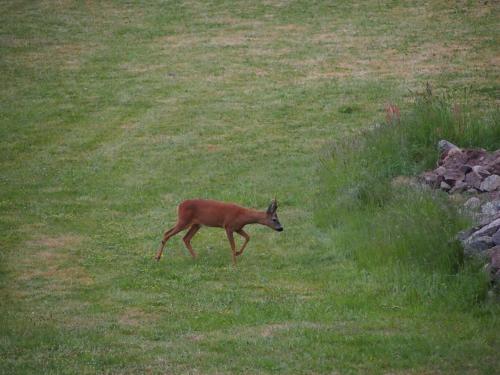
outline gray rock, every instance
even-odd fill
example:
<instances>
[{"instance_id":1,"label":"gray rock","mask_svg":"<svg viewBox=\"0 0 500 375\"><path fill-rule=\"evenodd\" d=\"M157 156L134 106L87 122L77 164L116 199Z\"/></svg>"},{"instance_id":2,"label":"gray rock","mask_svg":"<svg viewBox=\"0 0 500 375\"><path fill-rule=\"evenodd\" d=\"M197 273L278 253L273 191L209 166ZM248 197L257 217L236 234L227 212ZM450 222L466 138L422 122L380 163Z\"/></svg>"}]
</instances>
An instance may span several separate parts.
<instances>
[{"instance_id":1,"label":"gray rock","mask_svg":"<svg viewBox=\"0 0 500 375\"><path fill-rule=\"evenodd\" d=\"M499 270L500 268L500 246L495 246L495 247L491 249L488 251L488 255L490 259L490 264L494 269Z\"/></svg>"},{"instance_id":2,"label":"gray rock","mask_svg":"<svg viewBox=\"0 0 500 375\"><path fill-rule=\"evenodd\" d=\"M470 186L472 188L479 189L483 180L480 174L474 171L470 171L465 177L465 181L469 187Z\"/></svg>"},{"instance_id":3,"label":"gray rock","mask_svg":"<svg viewBox=\"0 0 500 375\"><path fill-rule=\"evenodd\" d=\"M500 246L496 246L486 251L486 258L488 262L485 267L487 273L490 278L491 283L498 288L500 281Z\"/></svg>"},{"instance_id":4,"label":"gray rock","mask_svg":"<svg viewBox=\"0 0 500 375\"><path fill-rule=\"evenodd\" d=\"M442 176L447 172L445 171L447 171L445 167L441 166L437 168L434 171L437 175Z\"/></svg>"},{"instance_id":5,"label":"gray rock","mask_svg":"<svg viewBox=\"0 0 500 375\"><path fill-rule=\"evenodd\" d=\"M500 176L495 174L490 176L486 177L480 185L480 190L489 192L500 189Z\"/></svg>"},{"instance_id":6,"label":"gray rock","mask_svg":"<svg viewBox=\"0 0 500 375\"><path fill-rule=\"evenodd\" d=\"M486 177L490 175L491 174L484 166L480 165L476 165L472 167L472 171L473 171L483 177Z\"/></svg>"},{"instance_id":7,"label":"gray rock","mask_svg":"<svg viewBox=\"0 0 500 375\"><path fill-rule=\"evenodd\" d=\"M497 214L491 215L486 215L482 214L477 216L480 218L479 227L481 227L485 226L494 221L498 219L500 219L500 212L495 213Z\"/></svg>"},{"instance_id":8,"label":"gray rock","mask_svg":"<svg viewBox=\"0 0 500 375\"><path fill-rule=\"evenodd\" d=\"M473 227L468 229L460 231L457 235L456 238L461 241L463 242L468 238L476 231L480 228L478 227Z\"/></svg>"},{"instance_id":9,"label":"gray rock","mask_svg":"<svg viewBox=\"0 0 500 375\"><path fill-rule=\"evenodd\" d=\"M499 228L500 230L500 219L497 219L493 221L486 225L485 225L475 232L473 233L469 239L472 239L487 236L492 236Z\"/></svg>"},{"instance_id":10,"label":"gray rock","mask_svg":"<svg viewBox=\"0 0 500 375\"><path fill-rule=\"evenodd\" d=\"M493 153L493 156L486 167L488 170L490 172L494 174L500 175L500 150L498 150Z\"/></svg>"},{"instance_id":11,"label":"gray rock","mask_svg":"<svg viewBox=\"0 0 500 375\"><path fill-rule=\"evenodd\" d=\"M446 140L440 140L438 143L438 149L441 154L445 152L447 152L451 149L456 148L454 149L459 149L457 146Z\"/></svg>"},{"instance_id":12,"label":"gray rock","mask_svg":"<svg viewBox=\"0 0 500 375\"><path fill-rule=\"evenodd\" d=\"M499 211L500 213L500 200L496 200L488 202L487 202L481 206L481 212L485 215L491 216L496 215Z\"/></svg>"},{"instance_id":13,"label":"gray rock","mask_svg":"<svg viewBox=\"0 0 500 375\"><path fill-rule=\"evenodd\" d=\"M467 184L463 181L457 181L450 191L451 194L458 192L462 192L467 188Z\"/></svg>"},{"instance_id":14,"label":"gray rock","mask_svg":"<svg viewBox=\"0 0 500 375\"><path fill-rule=\"evenodd\" d=\"M445 173L443 175L444 179L448 184L453 185L457 182L459 181L463 181L465 177L465 175L461 170L457 169L447 169Z\"/></svg>"},{"instance_id":15,"label":"gray rock","mask_svg":"<svg viewBox=\"0 0 500 375\"><path fill-rule=\"evenodd\" d=\"M442 181L440 185L440 188L443 190L447 191L451 189L451 186L447 183L443 181Z\"/></svg>"},{"instance_id":16,"label":"gray rock","mask_svg":"<svg viewBox=\"0 0 500 375\"><path fill-rule=\"evenodd\" d=\"M480 206L481 202L479 198L475 197L471 197L464 203L464 207L469 210L473 210L478 208Z\"/></svg>"},{"instance_id":17,"label":"gray rock","mask_svg":"<svg viewBox=\"0 0 500 375\"><path fill-rule=\"evenodd\" d=\"M496 233L492 235L492 240L495 245L500 245L500 228Z\"/></svg>"},{"instance_id":18,"label":"gray rock","mask_svg":"<svg viewBox=\"0 0 500 375\"><path fill-rule=\"evenodd\" d=\"M485 251L489 249L494 246L492 239L488 236L482 236L476 237L473 235L463 242L465 254L469 256L481 256L486 257L487 255Z\"/></svg>"}]
</instances>

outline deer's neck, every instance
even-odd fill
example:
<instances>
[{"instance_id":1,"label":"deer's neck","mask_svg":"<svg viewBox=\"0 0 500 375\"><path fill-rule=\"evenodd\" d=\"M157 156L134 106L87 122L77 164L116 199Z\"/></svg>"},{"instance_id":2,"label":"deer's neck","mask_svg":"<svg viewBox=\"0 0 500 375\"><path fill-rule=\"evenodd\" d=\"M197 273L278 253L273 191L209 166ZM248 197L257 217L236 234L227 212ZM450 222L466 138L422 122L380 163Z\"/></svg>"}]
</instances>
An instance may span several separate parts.
<instances>
[{"instance_id":1,"label":"deer's neck","mask_svg":"<svg viewBox=\"0 0 500 375\"><path fill-rule=\"evenodd\" d=\"M246 224L253 224L257 223L259 224L263 224L266 219L266 215L267 216L265 211L259 211L251 209L248 209L247 212Z\"/></svg>"}]
</instances>

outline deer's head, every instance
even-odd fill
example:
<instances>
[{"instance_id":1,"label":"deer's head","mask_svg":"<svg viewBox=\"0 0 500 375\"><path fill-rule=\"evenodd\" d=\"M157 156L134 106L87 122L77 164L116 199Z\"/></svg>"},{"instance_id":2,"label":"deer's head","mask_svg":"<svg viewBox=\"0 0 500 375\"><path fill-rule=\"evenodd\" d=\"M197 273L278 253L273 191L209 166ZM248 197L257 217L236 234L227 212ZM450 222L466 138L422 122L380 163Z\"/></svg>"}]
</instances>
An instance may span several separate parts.
<instances>
[{"instance_id":1,"label":"deer's head","mask_svg":"<svg viewBox=\"0 0 500 375\"><path fill-rule=\"evenodd\" d=\"M274 199L269 206L266 212L266 225L273 229L277 231L283 231L283 227L279 221L276 211L277 211L277 203L276 199Z\"/></svg>"}]
</instances>

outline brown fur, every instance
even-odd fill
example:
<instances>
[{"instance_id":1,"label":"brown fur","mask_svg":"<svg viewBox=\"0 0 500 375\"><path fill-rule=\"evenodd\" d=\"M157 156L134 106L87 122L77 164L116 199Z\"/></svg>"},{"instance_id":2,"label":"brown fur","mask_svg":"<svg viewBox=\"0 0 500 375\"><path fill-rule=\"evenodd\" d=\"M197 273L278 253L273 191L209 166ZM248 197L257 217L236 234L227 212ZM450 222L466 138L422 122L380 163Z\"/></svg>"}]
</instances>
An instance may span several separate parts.
<instances>
[{"instance_id":1,"label":"brown fur","mask_svg":"<svg viewBox=\"0 0 500 375\"><path fill-rule=\"evenodd\" d=\"M159 261L166 243L171 237L184 230L189 228L183 240L192 257L196 258L197 254L192 247L190 242L193 237L202 226L215 227L224 228L231 246L233 262L236 266L236 257L242 254L250 238L243 228L246 224L258 224L265 225L278 231L283 230L276 213L277 207L277 203L275 199L266 211L260 211L239 206L232 203L227 203L213 200L195 199L183 201L178 207L178 217L176 225L165 232L155 259ZM239 252L236 249L233 235L234 231L246 239Z\"/></svg>"}]
</instances>

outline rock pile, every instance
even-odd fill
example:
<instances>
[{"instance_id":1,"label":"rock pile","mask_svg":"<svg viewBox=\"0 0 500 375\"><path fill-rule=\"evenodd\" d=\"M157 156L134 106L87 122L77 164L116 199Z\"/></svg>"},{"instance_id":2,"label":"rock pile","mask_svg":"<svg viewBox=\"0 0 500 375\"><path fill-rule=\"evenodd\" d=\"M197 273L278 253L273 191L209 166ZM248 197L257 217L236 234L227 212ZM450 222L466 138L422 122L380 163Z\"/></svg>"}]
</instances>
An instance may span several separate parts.
<instances>
[{"instance_id":1,"label":"rock pile","mask_svg":"<svg viewBox=\"0 0 500 375\"><path fill-rule=\"evenodd\" d=\"M468 256L475 256L486 260L485 268L489 274L493 287L500 291L500 150L491 153L481 149L462 149L445 140L441 140L438 145L440 156L437 164L437 168L432 171L424 172L420 177L424 182L432 187L442 189L450 194L463 192L473 195L463 205L463 209L471 215L477 225L458 234L458 238L464 247L464 254Z\"/></svg>"},{"instance_id":2,"label":"rock pile","mask_svg":"<svg viewBox=\"0 0 500 375\"><path fill-rule=\"evenodd\" d=\"M470 193L487 192L500 191L500 150L490 153L482 149L461 149L448 141L442 140L438 145L440 152L440 157L438 161L438 167L432 171L425 172L421 177L425 183L435 188L439 188L450 193L461 192L466 191Z\"/></svg>"},{"instance_id":3,"label":"rock pile","mask_svg":"<svg viewBox=\"0 0 500 375\"><path fill-rule=\"evenodd\" d=\"M492 285L500 292L500 199L488 200L488 196L482 205L479 197L471 197L464 203L464 207L479 224L462 232L457 235L463 246L465 255L470 256L479 257L486 262L485 268L489 274Z\"/></svg>"}]
</instances>

